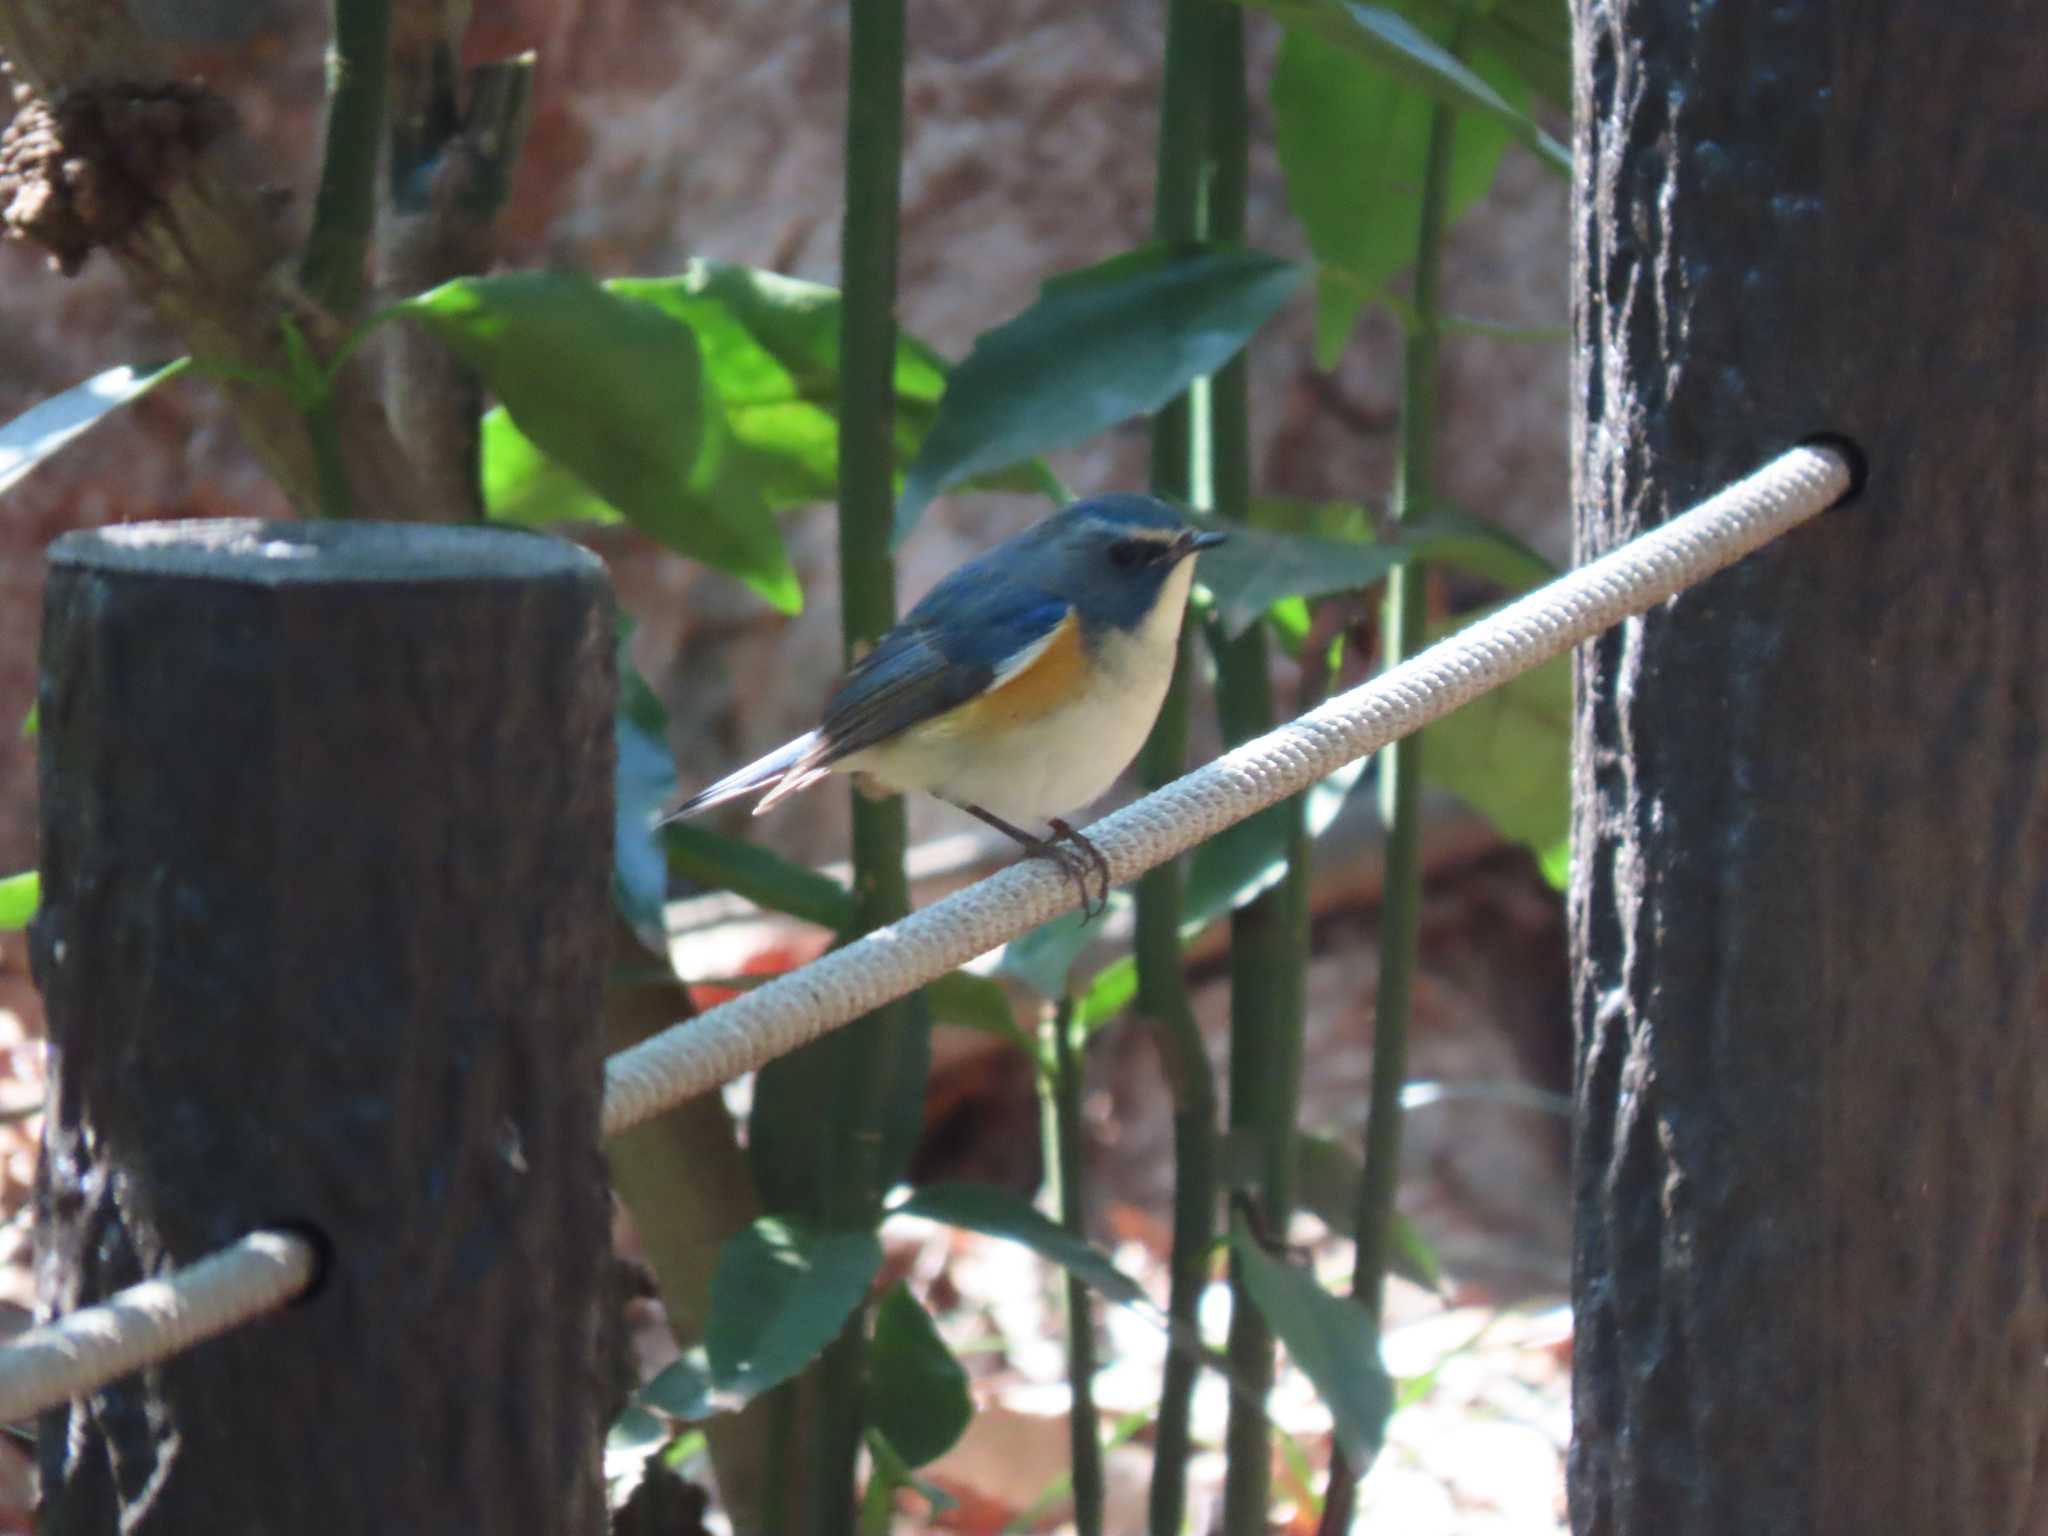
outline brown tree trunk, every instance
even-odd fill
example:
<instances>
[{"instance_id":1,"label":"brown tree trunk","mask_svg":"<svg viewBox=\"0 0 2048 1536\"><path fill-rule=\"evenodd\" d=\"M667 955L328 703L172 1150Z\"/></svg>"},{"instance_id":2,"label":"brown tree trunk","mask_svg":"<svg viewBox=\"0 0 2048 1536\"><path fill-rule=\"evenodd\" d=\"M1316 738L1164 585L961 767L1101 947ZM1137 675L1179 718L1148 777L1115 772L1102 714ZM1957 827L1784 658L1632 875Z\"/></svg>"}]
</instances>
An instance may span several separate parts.
<instances>
[{"instance_id":1,"label":"brown tree trunk","mask_svg":"<svg viewBox=\"0 0 2048 1536\"><path fill-rule=\"evenodd\" d=\"M1582 552L1603 551L1812 431L1841 433L1864 449L1870 477L1860 501L1588 648L1580 666L1574 919L1578 1070L1574 1529L1586 1536L2001 1536L2048 1531L2048 434L2048 128L2040 106L2048 11L2031 0L1755 7L1668 0L1578 0L1577 498Z\"/></svg>"}]
</instances>

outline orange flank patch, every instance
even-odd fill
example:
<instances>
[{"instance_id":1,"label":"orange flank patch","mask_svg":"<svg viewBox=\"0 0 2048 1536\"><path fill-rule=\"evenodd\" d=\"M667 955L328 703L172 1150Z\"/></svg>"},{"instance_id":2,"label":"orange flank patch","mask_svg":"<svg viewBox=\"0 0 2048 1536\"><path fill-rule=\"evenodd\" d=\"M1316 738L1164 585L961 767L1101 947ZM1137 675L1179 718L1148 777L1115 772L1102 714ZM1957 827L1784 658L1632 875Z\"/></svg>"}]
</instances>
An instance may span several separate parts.
<instances>
[{"instance_id":1,"label":"orange flank patch","mask_svg":"<svg viewBox=\"0 0 2048 1536\"><path fill-rule=\"evenodd\" d=\"M1030 660L986 692L930 722L931 726L948 733L958 730L993 734L1037 722L1085 690L1089 665L1078 618L1070 611Z\"/></svg>"}]
</instances>

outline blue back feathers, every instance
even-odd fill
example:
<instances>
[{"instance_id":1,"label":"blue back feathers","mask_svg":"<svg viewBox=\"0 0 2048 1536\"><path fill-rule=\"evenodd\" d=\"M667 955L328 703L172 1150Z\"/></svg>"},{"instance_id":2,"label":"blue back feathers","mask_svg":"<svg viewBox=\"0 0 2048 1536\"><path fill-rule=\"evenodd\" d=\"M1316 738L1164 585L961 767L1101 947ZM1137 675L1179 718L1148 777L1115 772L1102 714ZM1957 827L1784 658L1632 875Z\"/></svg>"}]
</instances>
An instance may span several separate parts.
<instances>
[{"instance_id":1,"label":"blue back feathers","mask_svg":"<svg viewBox=\"0 0 2048 1536\"><path fill-rule=\"evenodd\" d=\"M956 570L931 590L845 679L828 703L820 733L819 760L828 763L886 740L908 727L963 704L986 690L1005 662L1047 636L1078 606L1085 642L1096 642L1107 629L1132 630L1152 611L1174 560L1129 559L1130 547L1155 549L1187 525L1170 506L1143 495L1116 494L1076 502Z\"/></svg>"}]
</instances>

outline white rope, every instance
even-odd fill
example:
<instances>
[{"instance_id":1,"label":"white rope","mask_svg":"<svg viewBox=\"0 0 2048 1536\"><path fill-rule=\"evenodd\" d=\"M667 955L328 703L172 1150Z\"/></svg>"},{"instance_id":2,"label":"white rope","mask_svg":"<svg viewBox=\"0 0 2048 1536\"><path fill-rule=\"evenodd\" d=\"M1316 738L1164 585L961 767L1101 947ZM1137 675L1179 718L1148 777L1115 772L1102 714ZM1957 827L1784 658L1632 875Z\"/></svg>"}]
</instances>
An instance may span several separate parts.
<instances>
[{"instance_id":1,"label":"white rope","mask_svg":"<svg viewBox=\"0 0 2048 1536\"><path fill-rule=\"evenodd\" d=\"M81 1308L50 1324L31 1329L0 1347L0 1423L14 1422L96 1390L116 1378L168 1358L255 1317L279 1309L305 1291L319 1267L313 1245L291 1232L262 1230L183 1269L126 1288L101 1303Z\"/></svg>"},{"instance_id":2,"label":"white rope","mask_svg":"<svg viewBox=\"0 0 2048 1536\"><path fill-rule=\"evenodd\" d=\"M1367 683L1128 806L1087 829L1122 884L1350 762L1449 713L1467 701L1712 574L1828 507L1850 489L1850 467L1831 449L1803 446L1652 532L1512 603ZM1066 875L1042 860L1020 863L609 1059L603 1111L603 1132L615 1135L897 998L1074 906L1076 889ZM26 1418L288 1304L311 1285L319 1264L311 1243L288 1231L260 1231L213 1255L21 1335L0 1349L0 1424Z\"/></svg>"},{"instance_id":3,"label":"white rope","mask_svg":"<svg viewBox=\"0 0 2048 1536\"><path fill-rule=\"evenodd\" d=\"M1114 883L1124 883L1353 761L1444 716L1468 701L1716 572L1834 504L1851 488L1851 470L1840 452L1803 445L1649 533L1523 597L1315 710L1211 762L1089 827L1086 833L1107 859ZM1075 906L1074 882L1046 860L1025 860L608 1059L602 1126L609 1137L755 1068L931 981Z\"/></svg>"}]
</instances>

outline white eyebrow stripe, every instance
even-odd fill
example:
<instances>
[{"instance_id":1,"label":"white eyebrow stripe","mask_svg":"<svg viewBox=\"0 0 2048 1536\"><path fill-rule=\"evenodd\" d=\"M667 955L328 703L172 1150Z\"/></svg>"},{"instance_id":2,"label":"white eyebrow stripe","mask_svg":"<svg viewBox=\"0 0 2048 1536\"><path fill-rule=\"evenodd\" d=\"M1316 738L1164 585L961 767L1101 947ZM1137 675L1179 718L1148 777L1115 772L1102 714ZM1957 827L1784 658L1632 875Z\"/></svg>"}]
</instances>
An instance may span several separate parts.
<instances>
[{"instance_id":1,"label":"white eyebrow stripe","mask_svg":"<svg viewBox=\"0 0 2048 1536\"><path fill-rule=\"evenodd\" d=\"M1090 519L1090 527L1121 536L1163 544L1171 544L1180 536L1180 529L1137 526L1100 519Z\"/></svg>"}]
</instances>

